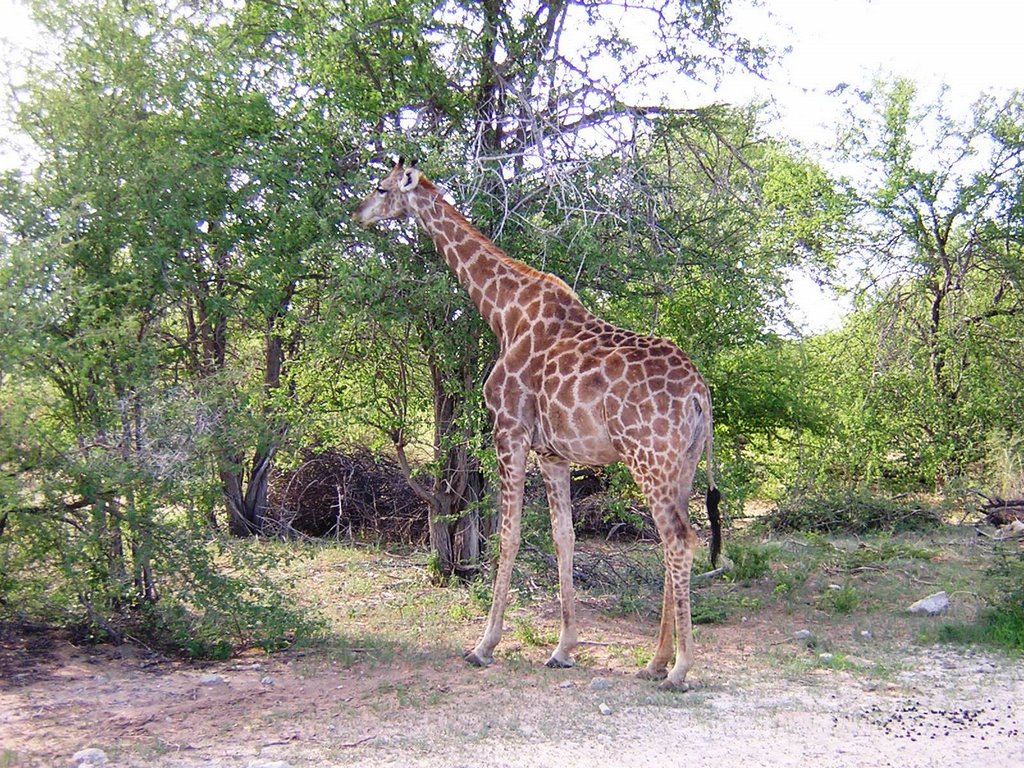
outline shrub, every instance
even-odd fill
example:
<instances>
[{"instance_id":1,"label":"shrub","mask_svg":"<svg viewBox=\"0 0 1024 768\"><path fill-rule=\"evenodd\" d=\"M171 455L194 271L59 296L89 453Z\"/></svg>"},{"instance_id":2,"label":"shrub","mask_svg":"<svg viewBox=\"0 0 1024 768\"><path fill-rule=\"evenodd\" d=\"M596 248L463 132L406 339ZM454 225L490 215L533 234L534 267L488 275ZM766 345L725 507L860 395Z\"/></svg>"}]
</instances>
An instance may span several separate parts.
<instances>
[{"instance_id":1,"label":"shrub","mask_svg":"<svg viewBox=\"0 0 1024 768\"><path fill-rule=\"evenodd\" d=\"M860 597L854 587L848 583L837 589L830 587L818 597L818 606L832 613L844 615L852 613L860 604Z\"/></svg>"},{"instance_id":2,"label":"shrub","mask_svg":"<svg viewBox=\"0 0 1024 768\"><path fill-rule=\"evenodd\" d=\"M761 545L732 542L725 546L727 556L733 564L733 568L729 574L731 579L738 582L748 582L755 581L764 577L770 573L770 548Z\"/></svg>"},{"instance_id":3,"label":"shrub","mask_svg":"<svg viewBox=\"0 0 1024 768\"><path fill-rule=\"evenodd\" d=\"M990 587L987 606L973 624L946 625L940 630L939 640L964 644L981 644L1000 648L1019 653L1024 652L1024 551L1010 552L999 550L994 564L986 574Z\"/></svg>"},{"instance_id":4,"label":"shrub","mask_svg":"<svg viewBox=\"0 0 1024 768\"><path fill-rule=\"evenodd\" d=\"M818 490L796 494L779 504L777 509L765 517L764 523L770 531L781 532L799 531L826 534L864 534L876 532L892 533L927 530L941 524L941 518L934 508L915 500L895 499L879 495L866 488L849 488L832 490Z\"/></svg>"}]
</instances>

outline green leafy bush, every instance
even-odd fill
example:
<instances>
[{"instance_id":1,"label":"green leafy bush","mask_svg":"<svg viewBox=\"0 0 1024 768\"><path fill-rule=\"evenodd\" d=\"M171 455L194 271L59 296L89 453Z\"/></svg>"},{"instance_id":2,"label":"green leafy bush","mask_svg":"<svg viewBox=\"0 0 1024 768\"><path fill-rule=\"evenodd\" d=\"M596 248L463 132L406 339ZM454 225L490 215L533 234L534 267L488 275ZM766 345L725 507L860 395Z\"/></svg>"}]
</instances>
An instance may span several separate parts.
<instances>
[{"instance_id":1,"label":"green leafy bush","mask_svg":"<svg viewBox=\"0 0 1024 768\"><path fill-rule=\"evenodd\" d=\"M734 566L728 575L731 579L738 582L750 582L758 580L769 574L771 570L770 564L771 556L770 549L763 545L732 542L725 546L727 556Z\"/></svg>"},{"instance_id":2,"label":"green leafy bush","mask_svg":"<svg viewBox=\"0 0 1024 768\"><path fill-rule=\"evenodd\" d=\"M818 598L818 606L823 609L835 614L846 615L852 613L859 607L861 600L857 590L850 584L845 584L837 588L829 586Z\"/></svg>"},{"instance_id":3,"label":"green leafy bush","mask_svg":"<svg viewBox=\"0 0 1024 768\"><path fill-rule=\"evenodd\" d=\"M980 644L1001 648L1017 653L1024 653L1024 551L1010 552L1003 550L997 553L996 561L986 574L989 585L988 604L973 624L947 624L940 629L939 640L961 644Z\"/></svg>"},{"instance_id":4,"label":"green leafy bush","mask_svg":"<svg viewBox=\"0 0 1024 768\"><path fill-rule=\"evenodd\" d=\"M941 518L934 508L917 500L892 498L877 494L865 487L817 490L796 494L781 502L776 510L765 517L762 523L770 530L776 532L811 532L825 534L863 534L879 532L893 533L928 530L941 524Z\"/></svg>"}]
</instances>

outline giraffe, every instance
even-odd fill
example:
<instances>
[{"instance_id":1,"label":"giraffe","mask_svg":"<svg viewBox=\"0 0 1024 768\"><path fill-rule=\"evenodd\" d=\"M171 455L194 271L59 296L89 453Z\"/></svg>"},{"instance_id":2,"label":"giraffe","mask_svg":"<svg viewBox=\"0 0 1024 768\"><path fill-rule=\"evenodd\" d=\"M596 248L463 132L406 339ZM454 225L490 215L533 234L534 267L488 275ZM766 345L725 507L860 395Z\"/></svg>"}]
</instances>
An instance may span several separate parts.
<instances>
[{"instance_id":1,"label":"giraffe","mask_svg":"<svg viewBox=\"0 0 1024 768\"><path fill-rule=\"evenodd\" d=\"M425 230L500 342L500 354L484 385L485 402L492 416L500 482L500 553L487 625L479 644L464 656L474 666L489 666L502 633L514 558L519 547L521 515L528 452L536 454L546 488L560 584L561 628L557 646L546 664L550 667L572 667L572 652L578 644L572 566L575 539L569 493L570 464L601 465L623 461L647 499L663 545L665 565L662 613L654 655L639 676L662 681L665 690L687 690L686 676L694 661L689 593L691 565L698 541L688 517L688 503L698 462L706 451L707 507L712 529L711 558L714 565L720 550L719 494L712 473L712 411L708 388L692 362L673 342L616 328L588 311L565 281L510 258L463 217L412 162L407 167L400 157L393 169L358 206L353 217L366 228L384 220L415 219Z\"/></svg>"}]
</instances>

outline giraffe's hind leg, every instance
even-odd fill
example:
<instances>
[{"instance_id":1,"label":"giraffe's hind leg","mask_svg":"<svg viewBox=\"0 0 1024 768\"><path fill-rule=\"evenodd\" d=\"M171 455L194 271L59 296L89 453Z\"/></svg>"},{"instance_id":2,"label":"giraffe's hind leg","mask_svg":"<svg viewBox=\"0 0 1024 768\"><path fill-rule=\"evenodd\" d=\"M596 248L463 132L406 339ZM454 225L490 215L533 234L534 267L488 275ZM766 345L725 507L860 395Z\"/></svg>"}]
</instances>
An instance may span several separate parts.
<instances>
[{"instance_id":1,"label":"giraffe's hind leg","mask_svg":"<svg viewBox=\"0 0 1024 768\"><path fill-rule=\"evenodd\" d=\"M666 551L666 567L672 582L676 636L676 646L675 663L660 686L662 689L684 691L690 689L685 677L693 665L693 644L690 602L690 579L693 557L697 542L697 537L688 522L682 522L680 534L674 542L670 552Z\"/></svg>"},{"instance_id":2,"label":"giraffe's hind leg","mask_svg":"<svg viewBox=\"0 0 1024 768\"><path fill-rule=\"evenodd\" d=\"M675 623L675 609L672 582L668 568L666 566L664 579L662 608L660 626L654 655L644 668L637 673L638 678L650 680L664 680L667 675L667 668L673 657L673 643Z\"/></svg>"},{"instance_id":3,"label":"giraffe's hind leg","mask_svg":"<svg viewBox=\"0 0 1024 768\"><path fill-rule=\"evenodd\" d=\"M578 642L573 579L573 555L575 543L570 496L570 464L563 459L543 457L539 461L547 492L559 575L559 593L561 613L561 628L558 645L545 665L554 668L568 668L575 665L571 655Z\"/></svg>"},{"instance_id":4,"label":"giraffe's hind leg","mask_svg":"<svg viewBox=\"0 0 1024 768\"><path fill-rule=\"evenodd\" d=\"M644 467L634 470L634 476L647 499L664 548L665 576L662 617L655 653L641 676L653 679L664 679L660 687L667 690L687 690L686 676L693 664L692 622L690 612L690 572L698 537L689 523L687 508L696 462L681 461L674 466ZM674 649L676 662L666 671ZM673 628L676 642L672 648Z\"/></svg>"}]
</instances>

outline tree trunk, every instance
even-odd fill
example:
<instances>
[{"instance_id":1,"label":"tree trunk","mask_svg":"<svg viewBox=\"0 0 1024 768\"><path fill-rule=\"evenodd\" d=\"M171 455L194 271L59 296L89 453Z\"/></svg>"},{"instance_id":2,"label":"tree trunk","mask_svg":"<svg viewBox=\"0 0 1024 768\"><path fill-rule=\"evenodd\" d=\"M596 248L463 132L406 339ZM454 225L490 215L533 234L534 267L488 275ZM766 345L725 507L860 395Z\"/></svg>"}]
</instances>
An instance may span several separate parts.
<instances>
[{"instance_id":1,"label":"tree trunk","mask_svg":"<svg viewBox=\"0 0 1024 768\"><path fill-rule=\"evenodd\" d=\"M229 531L237 537L267 534L266 526L268 501L269 476L278 446L287 428L274 414L270 396L280 387L284 361L284 350L283 341L276 327L276 322L294 291L288 290L280 312L268 320L265 338L264 392L267 399L262 413L269 425L267 441L256 448L247 478L243 477L241 455L236 455L220 472L229 519Z\"/></svg>"},{"instance_id":2,"label":"tree trunk","mask_svg":"<svg viewBox=\"0 0 1024 768\"><path fill-rule=\"evenodd\" d=\"M434 449L435 463L434 484L428 499L430 514L429 528L431 549L436 558L440 577L444 579L454 574L464 576L475 573L479 566L482 540L479 501L484 488L484 481L477 458L471 451L472 429L466 416L476 368L477 349L465 349L455 371L446 370L436 358L429 363L434 396Z\"/></svg>"}]
</instances>

